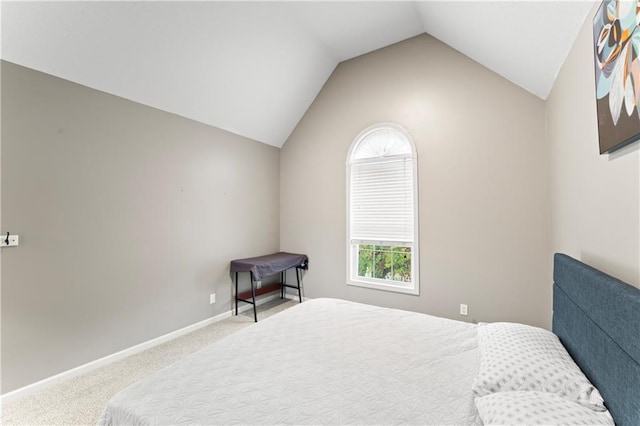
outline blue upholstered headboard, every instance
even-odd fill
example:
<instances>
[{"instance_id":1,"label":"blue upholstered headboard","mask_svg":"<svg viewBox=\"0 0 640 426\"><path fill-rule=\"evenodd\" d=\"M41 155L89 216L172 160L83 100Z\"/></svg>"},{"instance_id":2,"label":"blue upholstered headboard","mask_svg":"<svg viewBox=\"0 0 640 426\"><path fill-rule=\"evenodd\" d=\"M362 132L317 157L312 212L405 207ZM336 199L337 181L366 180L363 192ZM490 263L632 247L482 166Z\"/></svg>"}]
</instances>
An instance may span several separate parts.
<instances>
[{"instance_id":1,"label":"blue upholstered headboard","mask_svg":"<svg viewBox=\"0 0 640 426\"><path fill-rule=\"evenodd\" d=\"M571 355L587 376L600 391L615 421L618 426L640 426L640 290L563 254L556 254L554 258L553 315L553 331L560 339Z\"/></svg>"}]
</instances>

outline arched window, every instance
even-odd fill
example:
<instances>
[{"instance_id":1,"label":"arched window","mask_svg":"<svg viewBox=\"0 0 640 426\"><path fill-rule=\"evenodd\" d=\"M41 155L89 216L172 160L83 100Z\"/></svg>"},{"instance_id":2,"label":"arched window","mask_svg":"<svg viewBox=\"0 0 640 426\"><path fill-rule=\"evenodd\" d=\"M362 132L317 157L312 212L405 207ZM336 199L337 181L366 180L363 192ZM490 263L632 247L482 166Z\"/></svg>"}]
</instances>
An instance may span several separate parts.
<instances>
[{"instance_id":1,"label":"arched window","mask_svg":"<svg viewBox=\"0 0 640 426\"><path fill-rule=\"evenodd\" d=\"M347 284L419 295L419 283L417 172L417 156L414 143L408 133L400 126L386 123L373 126L363 131L353 142L347 158L348 260Z\"/></svg>"}]
</instances>

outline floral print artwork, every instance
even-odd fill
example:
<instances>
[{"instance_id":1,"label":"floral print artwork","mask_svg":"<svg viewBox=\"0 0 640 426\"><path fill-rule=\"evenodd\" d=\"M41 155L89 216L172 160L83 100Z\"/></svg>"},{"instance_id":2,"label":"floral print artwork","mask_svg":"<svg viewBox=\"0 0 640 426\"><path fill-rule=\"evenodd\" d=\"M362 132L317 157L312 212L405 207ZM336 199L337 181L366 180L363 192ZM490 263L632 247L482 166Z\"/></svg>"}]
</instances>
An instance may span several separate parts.
<instances>
[{"instance_id":1,"label":"floral print artwork","mask_svg":"<svg viewBox=\"0 0 640 426\"><path fill-rule=\"evenodd\" d=\"M601 152L607 152L637 138L640 132L640 110L638 106L640 98L640 30L638 26L640 22L640 0L628 1L604 0L594 18L594 39L596 96L598 104L598 111ZM614 129L619 125L621 129ZM605 141L605 149L602 148Z\"/></svg>"}]
</instances>

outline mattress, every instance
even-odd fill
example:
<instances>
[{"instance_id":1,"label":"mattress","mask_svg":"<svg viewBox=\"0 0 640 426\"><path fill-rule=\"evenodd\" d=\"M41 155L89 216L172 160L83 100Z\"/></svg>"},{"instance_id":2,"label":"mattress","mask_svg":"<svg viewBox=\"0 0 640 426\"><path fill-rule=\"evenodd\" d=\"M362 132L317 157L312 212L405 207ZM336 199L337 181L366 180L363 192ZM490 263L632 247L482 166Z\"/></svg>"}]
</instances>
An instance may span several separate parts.
<instances>
[{"instance_id":1,"label":"mattress","mask_svg":"<svg viewBox=\"0 0 640 426\"><path fill-rule=\"evenodd\" d=\"M473 400L472 384L480 366L476 325L410 312L372 306L334 299L314 299L293 307L233 334L163 369L118 393L106 406L99 421L100 425L139 424L369 424L476 424L478 420Z\"/></svg>"}]
</instances>

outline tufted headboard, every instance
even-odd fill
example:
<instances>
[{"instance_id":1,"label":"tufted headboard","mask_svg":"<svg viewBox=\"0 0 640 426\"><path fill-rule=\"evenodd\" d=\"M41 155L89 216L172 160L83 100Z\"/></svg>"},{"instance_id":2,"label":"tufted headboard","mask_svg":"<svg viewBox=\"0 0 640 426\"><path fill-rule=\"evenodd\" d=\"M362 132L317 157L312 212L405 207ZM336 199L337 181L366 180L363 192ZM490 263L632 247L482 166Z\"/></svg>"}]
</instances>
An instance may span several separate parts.
<instances>
[{"instance_id":1,"label":"tufted headboard","mask_svg":"<svg viewBox=\"0 0 640 426\"><path fill-rule=\"evenodd\" d=\"M618 426L640 426L640 290L589 266L564 254L555 254L554 259L553 312L553 332L557 335L581 369L600 391L615 421Z\"/></svg>"}]
</instances>

